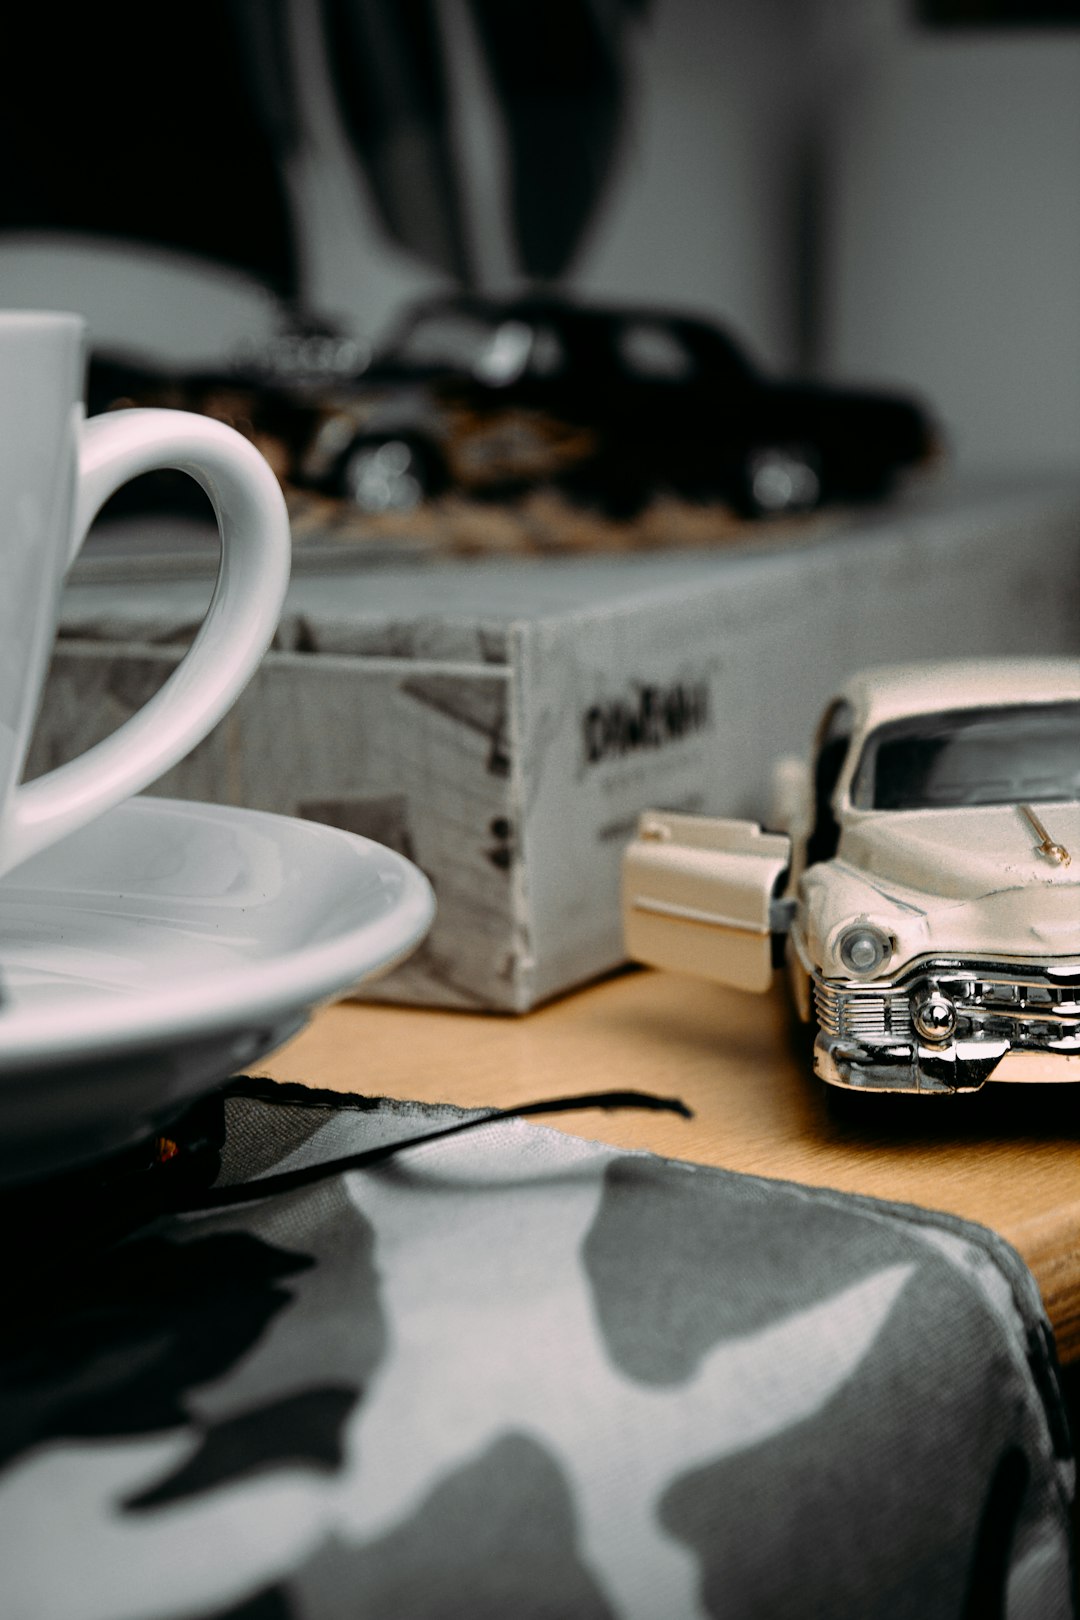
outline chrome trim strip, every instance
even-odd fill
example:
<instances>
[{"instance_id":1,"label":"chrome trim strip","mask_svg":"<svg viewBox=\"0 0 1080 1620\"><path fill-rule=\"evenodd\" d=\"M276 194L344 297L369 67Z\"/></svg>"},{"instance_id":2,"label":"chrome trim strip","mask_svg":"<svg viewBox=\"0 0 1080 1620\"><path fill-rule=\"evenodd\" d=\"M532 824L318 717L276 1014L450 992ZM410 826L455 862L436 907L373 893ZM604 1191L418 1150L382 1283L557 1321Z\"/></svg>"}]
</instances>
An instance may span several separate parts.
<instances>
[{"instance_id":1,"label":"chrome trim strip","mask_svg":"<svg viewBox=\"0 0 1080 1620\"><path fill-rule=\"evenodd\" d=\"M1016 1023L1069 1023L1075 1020L1080 1021L1080 1005L1069 1003L1060 1003L1032 1009L1002 1005L988 1005L982 1002L964 1000L957 1003L960 1010L968 1017L985 1018L998 1018Z\"/></svg>"},{"instance_id":2,"label":"chrome trim strip","mask_svg":"<svg viewBox=\"0 0 1080 1620\"><path fill-rule=\"evenodd\" d=\"M1080 958L1072 957L1050 961L1027 959L986 959L931 955L909 959L898 974L875 979L844 979L828 977L808 961L800 950L804 963L815 978L836 992L868 991L885 995L904 991L915 980L921 977L964 979L974 984L1020 985L1062 991L1076 991L1080 1001ZM793 928L791 936L798 950L798 935Z\"/></svg>"}]
</instances>

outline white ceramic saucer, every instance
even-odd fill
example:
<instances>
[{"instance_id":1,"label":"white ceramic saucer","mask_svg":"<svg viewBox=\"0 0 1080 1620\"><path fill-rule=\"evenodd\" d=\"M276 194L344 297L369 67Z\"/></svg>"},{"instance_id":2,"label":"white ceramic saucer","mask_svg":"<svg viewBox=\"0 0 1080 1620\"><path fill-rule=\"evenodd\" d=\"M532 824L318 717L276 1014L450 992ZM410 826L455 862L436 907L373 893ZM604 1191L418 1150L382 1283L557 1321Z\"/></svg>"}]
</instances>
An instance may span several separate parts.
<instances>
[{"instance_id":1,"label":"white ceramic saucer","mask_svg":"<svg viewBox=\"0 0 1080 1620\"><path fill-rule=\"evenodd\" d=\"M0 1181L13 1182L84 1162L144 1137L179 1109L291 1035L315 1005L402 960L426 934L435 908L430 885L410 861L368 840L329 827L260 812L151 798L130 800L0 879Z\"/></svg>"}]
</instances>

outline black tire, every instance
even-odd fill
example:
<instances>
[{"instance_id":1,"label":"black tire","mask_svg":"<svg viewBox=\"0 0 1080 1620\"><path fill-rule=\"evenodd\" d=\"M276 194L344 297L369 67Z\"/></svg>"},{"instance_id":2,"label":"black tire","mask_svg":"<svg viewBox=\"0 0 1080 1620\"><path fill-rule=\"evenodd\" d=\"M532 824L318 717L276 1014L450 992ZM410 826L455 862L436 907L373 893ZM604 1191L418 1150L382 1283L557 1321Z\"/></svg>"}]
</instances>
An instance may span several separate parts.
<instances>
[{"instance_id":1,"label":"black tire","mask_svg":"<svg viewBox=\"0 0 1080 1620\"><path fill-rule=\"evenodd\" d=\"M408 513L445 487L446 479L437 452L413 435L389 435L360 438L352 443L338 462L335 480L336 492L359 511L371 515L387 513Z\"/></svg>"},{"instance_id":2,"label":"black tire","mask_svg":"<svg viewBox=\"0 0 1080 1620\"><path fill-rule=\"evenodd\" d=\"M799 443L764 443L749 447L742 458L737 481L736 505L743 515L755 518L785 516L810 511L820 505L823 497L823 482L820 458L812 446Z\"/></svg>"}]
</instances>

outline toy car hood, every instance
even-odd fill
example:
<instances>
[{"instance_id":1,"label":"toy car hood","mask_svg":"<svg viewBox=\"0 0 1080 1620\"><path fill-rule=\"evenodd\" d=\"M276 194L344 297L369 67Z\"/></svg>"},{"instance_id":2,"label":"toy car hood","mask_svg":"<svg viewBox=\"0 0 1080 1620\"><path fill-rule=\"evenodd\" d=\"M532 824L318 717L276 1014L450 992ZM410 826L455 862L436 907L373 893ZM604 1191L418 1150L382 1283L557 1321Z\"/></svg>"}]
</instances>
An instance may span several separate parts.
<instances>
[{"instance_id":1,"label":"toy car hood","mask_svg":"<svg viewBox=\"0 0 1080 1620\"><path fill-rule=\"evenodd\" d=\"M1080 948L1080 805L1052 804L1038 807L1048 828L1074 857L1068 866L1055 865L1039 852L1031 829L1015 806L974 807L946 812L876 813L845 829L838 857L825 866L808 868L801 881L805 938L810 957L826 974L850 977L836 954L837 937L856 919L872 920L895 938L891 967L928 952L980 957L991 953L1020 956L1076 955Z\"/></svg>"},{"instance_id":2,"label":"toy car hood","mask_svg":"<svg viewBox=\"0 0 1080 1620\"><path fill-rule=\"evenodd\" d=\"M1035 807L1054 839L1075 858L1067 865L1057 865L1040 852L1039 842L1017 805L975 806L924 811L876 812L852 819L843 831L839 857L857 870L872 872L879 879L946 900L968 900L1010 889L1071 887L1080 914L1080 803L1058 802Z\"/></svg>"}]
</instances>

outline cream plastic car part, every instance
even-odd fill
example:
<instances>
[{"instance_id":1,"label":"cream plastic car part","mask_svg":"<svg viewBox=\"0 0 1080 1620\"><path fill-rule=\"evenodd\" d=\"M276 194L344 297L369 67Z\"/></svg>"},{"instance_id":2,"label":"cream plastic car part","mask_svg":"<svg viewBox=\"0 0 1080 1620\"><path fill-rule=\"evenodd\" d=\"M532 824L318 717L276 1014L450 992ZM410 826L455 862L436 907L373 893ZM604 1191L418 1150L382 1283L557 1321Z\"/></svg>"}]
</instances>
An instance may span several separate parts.
<instances>
[{"instance_id":1,"label":"cream plastic car part","mask_svg":"<svg viewBox=\"0 0 1080 1620\"><path fill-rule=\"evenodd\" d=\"M642 816L635 841L628 847L623 864L623 914L625 947L632 958L650 965L715 979L734 988L764 992L772 982L772 905L778 882L790 865L791 841L787 836L765 833L756 823L653 811Z\"/></svg>"}]
</instances>

